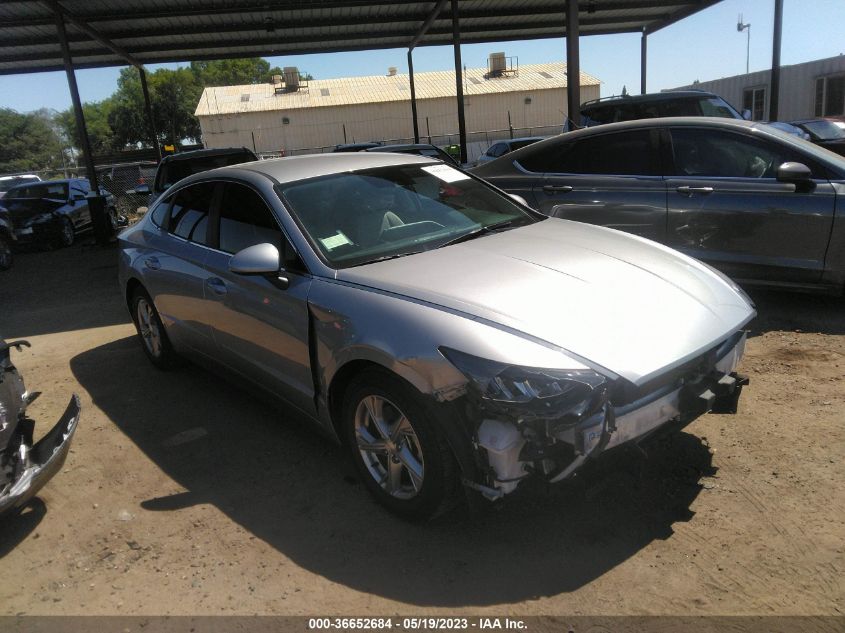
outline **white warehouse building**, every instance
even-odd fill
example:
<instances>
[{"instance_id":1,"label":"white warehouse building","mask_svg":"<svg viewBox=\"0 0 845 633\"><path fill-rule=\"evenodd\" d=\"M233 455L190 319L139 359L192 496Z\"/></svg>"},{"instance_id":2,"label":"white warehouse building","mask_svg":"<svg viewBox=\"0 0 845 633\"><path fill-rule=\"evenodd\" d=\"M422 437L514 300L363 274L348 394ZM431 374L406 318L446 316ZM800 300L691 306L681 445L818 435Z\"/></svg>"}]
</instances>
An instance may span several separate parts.
<instances>
[{"instance_id":1,"label":"white warehouse building","mask_svg":"<svg viewBox=\"0 0 845 633\"><path fill-rule=\"evenodd\" d=\"M386 75L302 81L294 68L286 69L284 85L278 77L274 83L205 88L195 113L200 122L204 144L208 147L246 146L260 153L284 152L288 155L324 151L343 143L375 141L401 143L413 142L409 76L390 69ZM566 66L563 62L508 67L504 72L490 73L487 68L467 69L464 73L464 99L469 159L473 159L493 141L509 137L512 127L514 136L559 134L567 115ZM455 72L451 71L414 73L420 141L442 145L458 142ZM582 72L580 76L582 101L599 98L600 80Z\"/></svg>"},{"instance_id":2,"label":"white warehouse building","mask_svg":"<svg viewBox=\"0 0 845 633\"><path fill-rule=\"evenodd\" d=\"M845 54L832 57L793 65L781 66L778 106L778 118L783 122L827 116L845 116ZM690 84L672 90L701 89L717 94L739 109L751 111L753 120L767 120L769 111L771 70L764 70L751 73Z\"/></svg>"}]
</instances>

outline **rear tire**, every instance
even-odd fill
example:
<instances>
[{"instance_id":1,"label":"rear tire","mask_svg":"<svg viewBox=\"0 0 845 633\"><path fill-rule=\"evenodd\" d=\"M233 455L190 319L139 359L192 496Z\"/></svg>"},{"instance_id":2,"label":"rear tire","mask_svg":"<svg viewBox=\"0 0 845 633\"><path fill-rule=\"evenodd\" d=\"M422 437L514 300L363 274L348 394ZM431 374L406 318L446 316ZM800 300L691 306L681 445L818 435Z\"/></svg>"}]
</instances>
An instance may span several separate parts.
<instances>
[{"instance_id":1,"label":"rear tire","mask_svg":"<svg viewBox=\"0 0 845 633\"><path fill-rule=\"evenodd\" d=\"M369 369L356 376L345 391L342 408L342 429L359 477L378 502L400 517L414 521L422 521L434 518L452 508L458 500L459 483L457 463L421 395L405 382L385 370Z\"/></svg>"},{"instance_id":2,"label":"rear tire","mask_svg":"<svg viewBox=\"0 0 845 633\"><path fill-rule=\"evenodd\" d=\"M152 300L146 291L138 287L133 293L130 304L133 318L142 348L144 352L153 365L162 370L170 369L180 364L180 359L172 347L162 322Z\"/></svg>"},{"instance_id":3,"label":"rear tire","mask_svg":"<svg viewBox=\"0 0 845 633\"><path fill-rule=\"evenodd\" d=\"M4 235L0 234L0 270L7 270L11 268L13 264L13 253L12 253L10 240Z\"/></svg>"}]
</instances>

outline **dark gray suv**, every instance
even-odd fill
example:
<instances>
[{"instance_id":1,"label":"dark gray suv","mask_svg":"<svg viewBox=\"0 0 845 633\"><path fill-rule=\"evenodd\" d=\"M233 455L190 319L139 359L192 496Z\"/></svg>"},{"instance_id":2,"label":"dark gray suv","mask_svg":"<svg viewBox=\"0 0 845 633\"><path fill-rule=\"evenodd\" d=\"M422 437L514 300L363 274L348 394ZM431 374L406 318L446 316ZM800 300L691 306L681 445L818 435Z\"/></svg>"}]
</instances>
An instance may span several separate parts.
<instances>
[{"instance_id":1,"label":"dark gray suv","mask_svg":"<svg viewBox=\"0 0 845 633\"><path fill-rule=\"evenodd\" d=\"M593 127L553 137L471 170L505 191L522 196L534 208L547 215L611 227L658 241L715 266L739 282L841 292L845 286L845 159L762 123L704 117L641 120Z\"/></svg>"}]
</instances>

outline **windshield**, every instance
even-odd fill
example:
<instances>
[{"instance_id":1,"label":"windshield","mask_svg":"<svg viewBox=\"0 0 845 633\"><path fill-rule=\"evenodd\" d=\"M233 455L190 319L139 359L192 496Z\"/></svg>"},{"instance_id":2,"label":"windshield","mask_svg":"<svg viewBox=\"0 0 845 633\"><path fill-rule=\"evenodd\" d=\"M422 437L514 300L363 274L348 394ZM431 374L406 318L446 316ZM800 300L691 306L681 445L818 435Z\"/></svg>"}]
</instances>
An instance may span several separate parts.
<instances>
[{"instance_id":1,"label":"windshield","mask_svg":"<svg viewBox=\"0 0 845 633\"><path fill-rule=\"evenodd\" d=\"M7 195L8 198L48 198L62 200L68 200L68 185L64 182L53 183L45 182L39 182L38 184L26 185L22 185L10 190Z\"/></svg>"},{"instance_id":2,"label":"windshield","mask_svg":"<svg viewBox=\"0 0 845 633\"><path fill-rule=\"evenodd\" d=\"M37 177L27 177L23 176L21 177L17 177L0 180L0 192L5 192L14 187L18 185L30 182L40 182Z\"/></svg>"},{"instance_id":3,"label":"windshield","mask_svg":"<svg viewBox=\"0 0 845 633\"><path fill-rule=\"evenodd\" d=\"M824 120L818 120L804 123L800 125L816 138L820 140L833 140L845 138L845 131L830 121Z\"/></svg>"},{"instance_id":4,"label":"windshield","mask_svg":"<svg viewBox=\"0 0 845 633\"><path fill-rule=\"evenodd\" d=\"M538 222L540 218L525 210L509 198L461 171L443 163L392 166L331 175L277 186L278 193L315 249L332 268L344 268L441 247L454 240Z\"/></svg>"}]
</instances>

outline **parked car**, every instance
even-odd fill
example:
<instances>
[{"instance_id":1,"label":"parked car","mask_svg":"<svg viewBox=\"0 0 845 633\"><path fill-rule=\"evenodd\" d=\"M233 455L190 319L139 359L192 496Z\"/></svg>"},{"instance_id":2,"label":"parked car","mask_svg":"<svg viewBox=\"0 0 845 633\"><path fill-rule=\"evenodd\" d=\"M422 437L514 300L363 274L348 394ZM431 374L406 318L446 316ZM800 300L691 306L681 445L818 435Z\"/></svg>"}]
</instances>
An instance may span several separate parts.
<instances>
[{"instance_id":1,"label":"parked car","mask_svg":"<svg viewBox=\"0 0 845 633\"><path fill-rule=\"evenodd\" d=\"M789 123L774 121L776 122L766 121L766 124L786 133L794 135L804 140L810 140L810 135L799 127Z\"/></svg>"},{"instance_id":2,"label":"parked car","mask_svg":"<svg viewBox=\"0 0 845 633\"><path fill-rule=\"evenodd\" d=\"M792 124L796 126L808 134L811 142L845 157L845 130L841 127L837 126L835 122L825 119L811 119L807 120L794 121Z\"/></svg>"},{"instance_id":3,"label":"parked car","mask_svg":"<svg viewBox=\"0 0 845 633\"><path fill-rule=\"evenodd\" d=\"M122 163L98 169L99 184L115 196L115 205L120 214L134 213L138 207L147 203L148 195L136 193L136 188L153 183L158 165L152 161L141 161L143 162Z\"/></svg>"},{"instance_id":4,"label":"parked car","mask_svg":"<svg viewBox=\"0 0 845 633\"><path fill-rule=\"evenodd\" d=\"M717 267L737 282L841 292L845 283L845 199L842 188L845 177L845 161L807 142L763 124L726 119L689 117L642 120L589 128L554 137L472 171L506 191L523 196L532 207L545 214L615 228L653 239Z\"/></svg>"},{"instance_id":5,"label":"parked car","mask_svg":"<svg viewBox=\"0 0 845 633\"><path fill-rule=\"evenodd\" d=\"M0 199L2 199L10 188L14 187L20 184L25 184L29 183L40 182L41 178L37 175L33 174L20 174L16 175L0 176Z\"/></svg>"},{"instance_id":6,"label":"parked car","mask_svg":"<svg viewBox=\"0 0 845 633\"><path fill-rule=\"evenodd\" d=\"M359 142L360 143L337 144L333 150L333 152L355 152L362 151L381 146L381 143L377 142Z\"/></svg>"},{"instance_id":7,"label":"parked car","mask_svg":"<svg viewBox=\"0 0 845 633\"><path fill-rule=\"evenodd\" d=\"M520 137L522 138L508 139L497 142L492 145L476 160L475 165L480 165L493 160L511 152L544 139L546 137Z\"/></svg>"},{"instance_id":8,"label":"parked car","mask_svg":"<svg viewBox=\"0 0 845 633\"><path fill-rule=\"evenodd\" d=\"M651 118L686 116L695 116L718 117L741 120L750 118L750 112L742 114L718 95L700 90L672 91L639 95L611 96L589 101L582 104L580 112L582 117L581 125L585 127L609 123Z\"/></svg>"},{"instance_id":9,"label":"parked car","mask_svg":"<svg viewBox=\"0 0 845 633\"><path fill-rule=\"evenodd\" d=\"M244 147L238 148L219 148L195 150L177 153L163 157L156 171L152 188L147 184L141 184L126 193L130 194L148 196L148 205L152 203L177 182L186 177L191 175L220 167L255 161L259 159L254 152Z\"/></svg>"},{"instance_id":10,"label":"parked car","mask_svg":"<svg viewBox=\"0 0 845 633\"><path fill-rule=\"evenodd\" d=\"M40 438L38 442L33 442L35 421L29 418L26 413L27 406L35 400L39 393L27 391L21 376L10 358L10 350L30 346L28 342L22 340L7 342L0 337L0 516L22 508L63 466L79 421L80 413L79 397L73 395L64 413L54 427Z\"/></svg>"},{"instance_id":11,"label":"parked car","mask_svg":"<svg viewBox=\"0 0 845 633\"><path fill-rule=\"evenodd\" d=\"M73 244L78 234L91 229L93 225L87 196L91 193L87 179L76 179L56 180L20 185L9 190L0 204L0 209L5 210L11 222L15 243L19 245L33 244L42 245L69 246ZM107 215L113 231L117 230L121 223L116 210L114 196L101 187L100 192L105 199Z\"/></svg>"},{"instance_id":12,"label":"parked car","mask_svg":"<svg viewBox=\"0 0 845 633\"><path fill-rule=\"evenodd\" d=\"M429 144L397 144L393 145L386 145L369 148L362 151L373 152L387 152L411 154L435 158L453 166L459 166L458 162L450 155L436 146Z\"/></svg>"},{"instance_id":13,"label":"parked car","mask_svg":"<svg viewBox=\"0 0 845 633\"><path fill-rule=\"evenodd\" d=\"M418 519L433 516L456 501L461 485L494 500L512 491L526 477L561 482L608 448L681 427L708 409L734 410L744 379L733 372L746 344L744 328L756 312L735 284L708 266L656 244L615 231L542 216L469 174L430 158L380 153L298 156L221 169L187 178L162 198L138 224L120 233L119 279L144 352L156 367L169 367L180 355L257 386L305 413L323 431L346 445L364 484L380 503L401 515Z\"/></svg>"}]
</instances>

